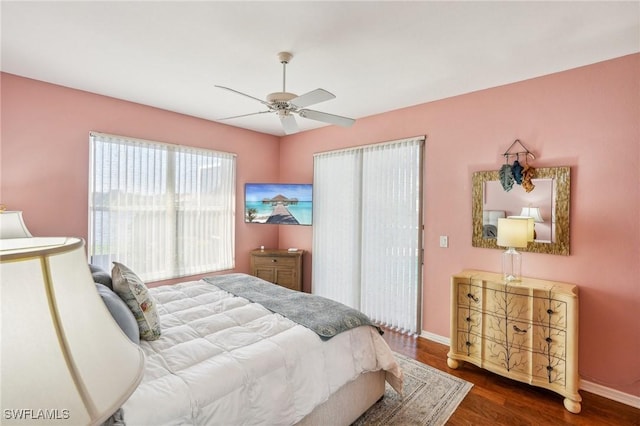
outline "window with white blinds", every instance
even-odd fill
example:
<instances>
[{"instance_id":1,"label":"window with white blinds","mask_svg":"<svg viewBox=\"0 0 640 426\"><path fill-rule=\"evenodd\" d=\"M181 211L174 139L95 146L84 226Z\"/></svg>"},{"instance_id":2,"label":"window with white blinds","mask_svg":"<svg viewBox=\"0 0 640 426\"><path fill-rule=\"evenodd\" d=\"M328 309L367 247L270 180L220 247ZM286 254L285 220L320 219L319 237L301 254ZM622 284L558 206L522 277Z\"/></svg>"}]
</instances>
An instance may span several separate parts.
<instances>
[{"instance_id":1,"label":"window with white blinds","mask_svg":"<svg viewBox=\"0 0 640 426\"><path fill-rule=\"evenodd\" d=\"M234 268L235 184L236 158L234 154L91 132L90 137L89 228L88 249L91 262L110 271L113 260L127 265L144 280L153 281Z\"/></svg>"},{"instance_id":2,"label":"window with white blinds","mask_svg":"<svg viewBox=\"0 0 640 426\"><path fill-rule=\"evenodd\" d=\"M314 293L339 301L364 312L375 322L411 333L419 332L421 292L421 238L422 220L421 207L422 151L424 141L423 137L338 151L316 154L314 158L314 195L313 261L312 284Z\"/></svg>"}]
</instances>

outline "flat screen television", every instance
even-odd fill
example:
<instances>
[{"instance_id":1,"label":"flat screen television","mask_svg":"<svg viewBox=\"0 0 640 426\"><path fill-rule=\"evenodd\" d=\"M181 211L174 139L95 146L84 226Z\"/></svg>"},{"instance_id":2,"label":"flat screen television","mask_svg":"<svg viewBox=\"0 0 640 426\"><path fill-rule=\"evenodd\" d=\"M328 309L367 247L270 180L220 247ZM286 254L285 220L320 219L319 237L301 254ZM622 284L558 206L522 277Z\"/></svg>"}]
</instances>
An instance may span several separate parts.
<instances>
[{"instance_id":1,"label":"flat screen television","mask_svg":"<svg viewBox=\"0 0 640 426\"><path fill-rule=\"evenodd\" d=\"M245 223L296 225L312 225L312 184L253 183L246 183L245 188Z\"/></svg>"}]
</instances>

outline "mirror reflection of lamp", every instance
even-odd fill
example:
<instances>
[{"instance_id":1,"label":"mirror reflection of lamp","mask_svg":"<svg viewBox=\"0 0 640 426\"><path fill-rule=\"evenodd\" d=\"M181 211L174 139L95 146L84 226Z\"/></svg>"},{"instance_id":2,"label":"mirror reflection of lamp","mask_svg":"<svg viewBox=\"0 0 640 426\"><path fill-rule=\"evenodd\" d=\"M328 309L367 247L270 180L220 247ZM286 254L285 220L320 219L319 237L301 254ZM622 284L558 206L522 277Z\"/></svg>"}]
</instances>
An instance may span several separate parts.
<instances>
[{"instance_id":1,"label":"mirror reflection of lamp","mask_svg":"<svg viewBox=\"0 0 640 426\"><path fill-rule=\"evenodd\" d=\"M498 219L497 243L498 246L509 248L503 254L502 259L503 279L509 282L516 281L520 281L521 275L521 254L514 249L527 247L529 241L533 241L533 220L530 218L510 217L508 218L502 218Z\"/></svg>"},{"instance_id":2,"label":"mirror reflection of lamp","mask_svg":"<svg viewBox=\"0 0 640 426\"><path fill-rule=\"evenodd\" d=\"M541 208L528 206L529 207L523 207L521 211L520 216L528 217L533 218L534 223L540 223L544 223L540 210L540 209ZM535 224L534 225L534 239L538 238L537 237L535 229Z\"/></svg>"}]
</instances>

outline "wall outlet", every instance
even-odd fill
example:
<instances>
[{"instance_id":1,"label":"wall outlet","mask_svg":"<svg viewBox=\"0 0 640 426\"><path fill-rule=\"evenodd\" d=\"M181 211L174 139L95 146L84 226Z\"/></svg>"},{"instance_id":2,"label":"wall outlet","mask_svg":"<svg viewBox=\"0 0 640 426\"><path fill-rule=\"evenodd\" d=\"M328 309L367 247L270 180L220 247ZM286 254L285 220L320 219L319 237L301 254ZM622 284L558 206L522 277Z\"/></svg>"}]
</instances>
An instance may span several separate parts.
<instances>
[{"instance_id":1,"label":"wall outlet","mask_svg":"<svg viewBox=\"0 0 640 426\"><path fill-rule=\"evenodd\" d=\"M440 247L443 248L448 248L448 236L440 236Z\"/></svg>"}]
</instances>

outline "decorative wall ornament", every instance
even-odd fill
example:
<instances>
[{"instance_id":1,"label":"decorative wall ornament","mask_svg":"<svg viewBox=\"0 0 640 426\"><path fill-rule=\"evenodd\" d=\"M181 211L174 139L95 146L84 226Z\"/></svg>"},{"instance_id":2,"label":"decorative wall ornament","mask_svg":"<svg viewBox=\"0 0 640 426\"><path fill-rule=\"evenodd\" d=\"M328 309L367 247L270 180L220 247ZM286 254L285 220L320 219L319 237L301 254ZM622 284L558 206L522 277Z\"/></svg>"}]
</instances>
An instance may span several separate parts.
<instances>
[{"instance_id":1,"label":"decorative wall ornament","mask_svg":"<svg viewBox=\"0 0 640 426\"><path fill-rule=\"evenodd\" d=\"M499 171L499 179L502 186L505 191L509 192L512 188L515 180L513 174L511 165L507 164L504 164Z\"/></svg>"},{"instance_id":2,"label":"decorative wall ornament","mask_svg":"<svg viewBox=\"0 0 640 426\"><path fill-rule=\"evenodd\" d=\"M512 167L512 173L515 181L518 185L522 185L523 179L523 173L524 167L520 165L519 161L515 160ZM529 167L528 163L526 166Z\"/></svg>"},{"instance_id":3,"label":"decorative wall ornament","mask_svg":"<svg viewBox=\"0 0 640 426\"><path fill-rule=\"evenodd\" d=\"M532 191L536 186L532 183L532 179L536 176L536 169L528 164L526 164L522 172L523 176L521 185L527 193Z\"/></svg>"},{"instance_id":4,"label":"decorative wall ornament","mask_svg":"<svg viewBox=\"0 0 640 426\"><path fill-rule=\"evenodd\" d=\"M526 192L531 192L535 187L531 180L535 175L535 168L528 164L529 157L535 160L536 156L526 148L519 139L516 139L503 155L506 162L499 171L500 181L504 190L508 192L512 189L514 181L517 185L522 185ZM522 154L525 164L523 167L519 161ZM510 165L510 157L515 157L514 164ZM513 150L517 148L516 144L520 145L521 151Z\"/></svg>"}]
</instances>

